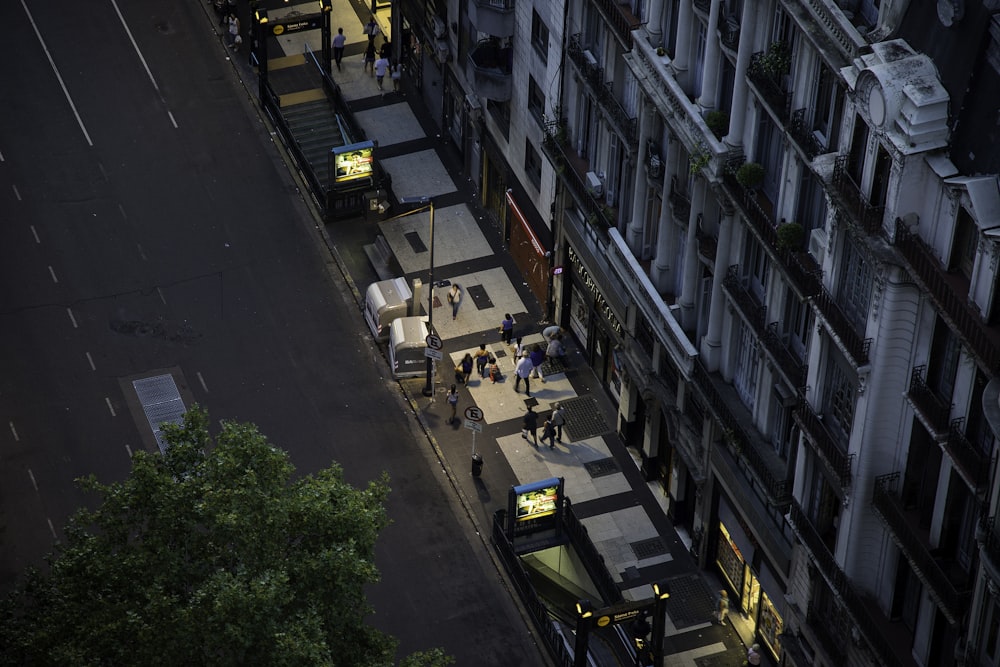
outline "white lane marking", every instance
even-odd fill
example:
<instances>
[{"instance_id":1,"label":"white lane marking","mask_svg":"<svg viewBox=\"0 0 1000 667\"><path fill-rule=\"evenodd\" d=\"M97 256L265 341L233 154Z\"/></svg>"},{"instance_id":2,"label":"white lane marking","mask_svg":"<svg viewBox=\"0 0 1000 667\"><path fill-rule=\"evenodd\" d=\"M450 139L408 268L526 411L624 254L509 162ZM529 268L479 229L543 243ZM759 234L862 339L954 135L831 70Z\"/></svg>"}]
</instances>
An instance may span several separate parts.
<instances>
[{"instance_id":1,"label":"white lane marking","mask_svg":"<svg viewBox=\"0 0 1000 667\"><path fill-rule=\"evenodd\" d=\"M52 522L50 518L47 518L47 522L51 533L54 539L58 539L55 529Z\"/></svg>"},{"instance_id":2,"label":"white lane marking","mask_svg":"<svg viewBox=\"0 0 1000 667\"><path fill-rule=\"evenodd\" d=\"M30 229L32 233L35 240L36 244L40 244L41 243L40 238L34 225L30 225Z\"/></svg>"},{"instance_id":3,"label":"white lane marking","mask_svg":"<svg viewBox=\"0 0 1000 667\"><path fill-rule=\"evenodd\" d=\"M105 398L107 406L110 412L113 417L117 415L114 409L110 400L111 399L107 397Z\"/></svg>"},{"instance_id":4,"label":"white lane marking","mask_svg":"<svg viewBox=\"0 0 1000 667\"><path fill-rule=\"evenodd\" d=\"M137 244L137 246L139 253L141 257L144 261L148 261L148 259L145 253L141 244Z\"/></svg>"},{"instance_id":5,"label":"white lane marking","mask_svg":"<svg viewBox=\"0 0 1000 667\"><path fill-rule=\"evenodd\" d=\"M133 458L133 453L129 445L127 444L126 443L125 448L126 450L130 459Z\"/></svg>"},{"instance_id":6,"label":"white lane marking","mask_svg":"<svg viewBox=\"0 0 1000 667\"><path fill-rule=\"evenodd\" d=\"M87 142L88 146L93 146L93 143L69 93L58 69L30 11L27 6L25 0L21 0L22 7L26 13L38 40L41 44L50 65L61 87L69 105Z\"/></svg>"},{"instance_id":7,"label":"white lane marking","mask_svg":"<svg viewBox=\"0 0 1000 667\"><path fill-rule=\"evenodd\" d=\"M9 424L10 429L13 435L15 442L19 442L19 437L14 424L13 421L10 421Z\"/></svg>"},{"instance_id":8,"label":"white lane marking","mask_svg":"<svg viewBox=\"0 0 1000 667\"><path fill-rule=\"evenodd\" d=\"M88 351L86 354L87 359L92 371L96 371L96 367L94 363L90 352Z\"/></svg>"},{"instance_id":9,"label":"white lane marking","mask_svg":"<svg viewBox=\"0 0 1000 667\"><path fill-rule=\"evenodd\" d=\"M31 469L29 468L27 471L34 489L37 493L39 491L36 479L35 478Z\"/></svg>"},{"instance_id":10,"label":"white lane marking","mask_svg":"<svg viewBox=\"0 0 1000 667\"><path fill-rule=\"evenodd\" d=\"M123 220L127 221L128 219L127 215L122 204L118 202L118 207Z\"/></svg>"},{"instance_id":11,"label":"white lane marking","mask_svg":"<svg viewBox=\"0 0 1000 667\"><path fill-rule=\"evenodd\" d=\"M12 188L14 192L15 196L18 201L22 201L22 199L18 189L16 185L12 185Z\"/></svg>"},{"instance_id":12,"label":"white lane marking","mask_svg":"<svg viewBox=\"0 0 1000 667\"><path fill-rule=\"evenodd\" d=\"M200 372L196 372L196 375L205 393L210 393L204 380Z\"/></svg>"},{"instance_id":13,"label":"white lane marking","mask_svg":"<svg viewBox=\"0 0 1000 667\"><path fill-rule=\"evenodd\" d=\"M48 269L50 273L52 279L54 283L58 283L59 282L54 270L52 266L48 264Z\"/></svg>"},{"instance_id":14,"label":"white lane marking","mask_svg":"<svg viewBox=\"0 0 1000 667\"><path fill-rule=\"evenodd\" d=\"M67 307L67 312L74 328L78 328L78 325L74 315L71 309Z\"/></svg>"},{"instance_id":15,"label":"white lane marking","mask_svg":"<svg viewBox=\"0 0 1000 667\"><path fill-rule=\"evenodd\" d=\"M162 303L166 306L166 301L164 296L160 287L157 287L156 290Z\"/></svg>"},{"instance_id":16,"label":"white lane marking","mask_svg":"<svg viewBox=\"0 0 1000 667\"><path fill-rule=\"evenodd\" d=\"M111 0L111 2L135 51L147 74L155 90L159 91L158 86L140 50L115 0Z\"/></svg>"},{"instance_id":17,"label":"white lane marking","mask_svg":"<svg viewBox=\"0 0 1000 667\"><path fill-rule=\"evenodd\" d=\"M173 126L176 130L179 127L172 113L168 109L168 115Z\"/></svg>"}]
</instances>

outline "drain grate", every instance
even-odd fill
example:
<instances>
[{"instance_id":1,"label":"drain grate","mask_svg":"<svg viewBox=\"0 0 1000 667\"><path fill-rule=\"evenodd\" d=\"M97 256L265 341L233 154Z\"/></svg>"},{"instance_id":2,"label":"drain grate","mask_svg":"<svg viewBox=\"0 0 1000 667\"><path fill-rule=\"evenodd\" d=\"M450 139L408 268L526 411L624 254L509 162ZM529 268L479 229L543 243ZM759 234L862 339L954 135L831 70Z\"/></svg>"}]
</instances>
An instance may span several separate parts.
<instances>
[{"instance_id":1,"label":"drain grate","mask_svg":"<svg viewBox=\"0 0 1000 667\"><path fill-rule=\"evenodd\" d=\"M163 434L160 427L165 422L181 424L186 409L175 383L171 375L166 374L133 381L133 387L151 428L161 453L165 453L167 444L163 439Z\"/></svg>"},{"instance_id":2,"label":"drain grate","mask_svg":"<svg viewBox=\"0 0 1000 667\"><path fill-rule=\"evenodd\" d=\"M404 238L406 239L414 253L420 254L426 252L428 250L417 232L413 231L404 233Z\"/></svg>"},{"instance_id":3,"label":"drain grate","mask_svg":"<svg viewBox=\"0 0 1000 667\"><path fill-rule=\"evenodd\" d=\"M565 409L566 427L574 442L603 435L612 431L604 418L594 397L587 395L559 401L560 405Z\"/></svg>"},{"instance_id":4,"label":"drain grate","mask_svg":"<svg viewBox=\"0 0 1000 667\"><path fill-rule=\"evenodd\" d=\"M592 478L602 477L620 472L620 469L615 459L609 456L608 458L600 459L584 463L584 467Z\"/></svg>"},{"instance_id":5,"label":"drain grate","mask_svg":"<svg viewBox=\"0 0 1000 667\"><path fill-rule=\"evenodd\" d=\"M493 303L490 299L484 287L480 285L472 285L465 289L467 295L470 297L478 310L482 310L495 307Z\"/></svg>"},{"instance_id":6,"label":"drain grate","mask_svg":"<svg viewBox=\"0 0 1000 667\"><path fill-rule=\"evenodd\" d=\"M667 549L660 537L656 537L634 542L629 544L636 557L639 560L656 557L667 553Z\"/></svg>"}]
</instances>

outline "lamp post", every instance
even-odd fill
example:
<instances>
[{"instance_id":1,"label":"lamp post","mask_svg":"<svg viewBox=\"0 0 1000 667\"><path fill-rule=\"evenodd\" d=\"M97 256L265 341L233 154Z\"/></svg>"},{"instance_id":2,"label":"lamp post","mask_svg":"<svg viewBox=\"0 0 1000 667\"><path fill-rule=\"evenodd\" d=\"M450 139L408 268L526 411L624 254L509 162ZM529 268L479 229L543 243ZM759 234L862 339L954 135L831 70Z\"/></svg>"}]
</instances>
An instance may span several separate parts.
<instances>
[{"instance_id":1,"label":"lamp post","mask_svg":"<svg viewBox=\"0 0 1000 667\"><path fill-rule=\"evenodd\" d=\"M403 197L399 199L400 204L419 204L428 208L429 212L430 257L428 299L428 333L433 333L434 281L434 203L431 197L424 195L418 196ZM434 396L433 360L427 356L426 363L426 383L422 392L424 396Z\"/></svg>"}]
</instances>

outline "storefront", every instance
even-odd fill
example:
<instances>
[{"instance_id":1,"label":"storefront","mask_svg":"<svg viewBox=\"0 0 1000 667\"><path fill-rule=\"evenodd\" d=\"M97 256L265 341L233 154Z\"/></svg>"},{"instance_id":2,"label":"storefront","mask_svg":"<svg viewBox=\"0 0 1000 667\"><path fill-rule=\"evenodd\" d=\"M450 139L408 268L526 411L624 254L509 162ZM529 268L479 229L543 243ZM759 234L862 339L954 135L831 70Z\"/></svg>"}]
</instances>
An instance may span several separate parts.
<instances>
[{"instance_id":1,"label":"storefront","mask_svg":"<svg viewBox=\"0 0 1000 667\"><path fill-rule=\"evenodd\" d=\"M748 529L733 511L725 497L720 497L718 531L716 545L715 562L729 589L735 592L738 597L733 603L734 608L738 607L754 625L755 637L760 639L760 643L769 650L776 661L781 654L780 636L784 623L774 602L782 599L781 587L767 562L759 555L756 543Z\"/></svg>"}]
</instances>

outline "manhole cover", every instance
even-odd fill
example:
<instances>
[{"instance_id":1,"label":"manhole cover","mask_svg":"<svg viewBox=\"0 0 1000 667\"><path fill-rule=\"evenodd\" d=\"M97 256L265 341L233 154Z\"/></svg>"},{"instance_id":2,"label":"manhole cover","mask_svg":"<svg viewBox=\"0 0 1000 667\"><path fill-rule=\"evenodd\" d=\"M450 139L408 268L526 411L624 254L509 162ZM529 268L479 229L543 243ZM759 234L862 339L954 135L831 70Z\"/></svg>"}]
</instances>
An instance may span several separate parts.
<instances>
[{"instance_id":1,"label":"manhole cover","mask_svg":"<svg viewBox=\"0 0 1000 667\"><path fill-rule=\"evenodd\" d=\"M620 468L614 458L608 456L608 458L587 462L583 465L592 478L596 478L613 474L620 472Z\"/></svg>"},{"instance_id":2,"label":"manhole cover","mask_svg":"<svg viewBox=\"0 0 1000 667\"><path fill-rule=\"evenodd\" d=\"M611 430L604 418L596 401L592 396L582 396L558 402L565 409L566 429L572 437L573 442L600 436L610 432Z\"/></svg>"},{"instance_id":3,"label":"manhole cover","mask_svg":"<svg viewBox=\"0 0 1000 667\"><path fill-rule=\"evenodd\" d=\"M493 303L490 299L484 287L480 285L471 285L466 290L467 295L470 297L478 310L482 310L495 307Z\"/></svg>"},{"instance_id":4,"label":"manhole cover","mask_svg":"<svg viewBox=\"0 0 1000 667\"><path fill-rule=\"evenodd\" d=\"M404 238L406 239L414 253L422 253L427 252L427 248L421 239L418 233L414 231L404 233Z\"/></svg>"},{"instance_id":5,"label":"manhole cover","mask_svg":"<svg viewBox=\"0 0 1000 667\"><path fill-rule=\"evenodd\" d=\"M660 537L656 537L636 542L630 543L630 546L636 556L639 560L656 557L668 552Z\"/></svg>"}]
</instances>

